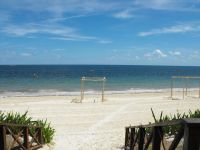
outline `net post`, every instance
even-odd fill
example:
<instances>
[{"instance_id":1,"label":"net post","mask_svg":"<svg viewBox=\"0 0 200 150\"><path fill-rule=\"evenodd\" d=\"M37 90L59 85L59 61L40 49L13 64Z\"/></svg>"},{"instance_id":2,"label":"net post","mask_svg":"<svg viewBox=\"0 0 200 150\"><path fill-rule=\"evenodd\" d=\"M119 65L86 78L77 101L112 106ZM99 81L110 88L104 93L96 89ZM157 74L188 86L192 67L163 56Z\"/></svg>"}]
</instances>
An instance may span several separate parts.
<instances>
[{"instance_id":1,"label":"net post","mask_svg":"<svg viewBox=\"0 0 200 150\"><path fill-rule=\"evenodd\" d=\"M105 86L105 82L106 78L104 76L102 84L102 102L104 102L104 94Z\"/></svg>"},{"instance_id":2,"label":"net post","mask_svg":"<svg viewBox=\"0 0 200 150\"><path fill-rule=\"evenodd\" d=\"M186 86L185 89L186 87L185 95L187 96L188 87L187 89L188 83L188 78L186 78L186 79L185 83L186 81L185 86Z\"/></svg>"},{"instance_id":3,"label":"net post","mask_svg":"<svg viewBox=\"0 0 200 150\"><path fill-rule=\"evenodd\" d=\"M199 83L199 99L200 97L200 81Z\"/></svg>"},{"instance_id":4,"label":"net post","mask_svg":"<svg viewBox=\"0 0 200 150\"><path fill-rule=\"evenodd\" d=\"M81 101L80 101L82 104L82 100L84 99L84 81L85 77L82 77L81 80Z\"/></svg>"},{"instance_id":5,"label":"net post","mask_svg":"<svg viewBox=\"0 0 200 150\"><path fill-rule=\"evenodd\" d=\"M173 77L171 77L171 99L173 99Z\"/></svg>"},{"instance_id":6,"label":"net post","mask_svg":"<svg viewBox=\"0 0 200 150\"><path fill-rule=\"evenodd\" d=\"M183 100L185 97L184 98L185 93L185 87L183 85ZM183 81L185 81L183 77L182 80Z\"/></svg>"}]
</instances>

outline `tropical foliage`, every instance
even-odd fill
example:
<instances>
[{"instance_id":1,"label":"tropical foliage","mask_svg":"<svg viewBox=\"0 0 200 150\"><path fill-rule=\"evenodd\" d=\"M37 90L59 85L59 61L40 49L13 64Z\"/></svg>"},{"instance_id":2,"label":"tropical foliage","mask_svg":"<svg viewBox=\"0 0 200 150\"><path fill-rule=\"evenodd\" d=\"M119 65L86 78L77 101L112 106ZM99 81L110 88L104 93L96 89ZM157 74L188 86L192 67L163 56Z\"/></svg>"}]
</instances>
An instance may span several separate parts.
<instances>
[{"instance_id":1,"label":"tropical foliage","mask_svg":"<svg viewBox=\"0 0 200 150\"><path fill-rule=\"evenodd\" d=\"M54 134L55 134L55 130L47 120L33 120L33 118L28 116L28 111L27 111L23 114L21 114L17 112L11 112L5 113L0 111L0 123L9 123L14 124L27 125L36 126L40 126L42 127L42 131L44 142L44 143L48 143L52 142ZM20 128L14 127L15 128L11 127L13 128L12 130L17 133L19 129ZM34 131L31 127L30 132L32 132L33 133Z\"/></svg>"}]
</instances>

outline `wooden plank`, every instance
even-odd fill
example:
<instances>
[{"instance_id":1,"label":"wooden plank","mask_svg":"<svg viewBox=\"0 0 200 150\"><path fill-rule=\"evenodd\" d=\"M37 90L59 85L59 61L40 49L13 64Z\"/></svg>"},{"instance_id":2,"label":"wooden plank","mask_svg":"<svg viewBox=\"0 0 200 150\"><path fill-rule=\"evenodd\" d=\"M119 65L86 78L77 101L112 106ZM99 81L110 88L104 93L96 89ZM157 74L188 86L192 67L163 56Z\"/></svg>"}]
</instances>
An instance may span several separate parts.
<instances>
[{"instance_id":1,"label":"wooden plank","mask_svg":"<svg viewBox=\"0 0 200 150\"><path fill-rule=\"evenodd\" d=\"M154 127L158 126L156 127L169 126L181 124L184 124L186 122L184 121L188 119L177 119L175 120L167 121L155 123L150 124L146 125L132 126L129 127L132 128L138 128L142 127L147 128Z\"/></svg>"},{"instance_id":2,"label":"wooden plank","mask_svg":"<svg viewBox=\"0 0 200 150\"><path fill-rule=\"evenodd\" d=\"M41 128L42 126L28 125L19 124L5 123L0 123L0 125L6 126L9 127L23 127L21 128L26 127L37 128Z\"/></svg>"},{"instance_id":3,"label":"wooden plank","mask_svg":"<svg viewBox=\"0 0 200 150\"><path fill-rule=\"evenodd\" d=\"M175 149L178 145L180 141L184 134L184 126L182 126L176 135L174 139L169 148L169 150L175 150Z\"/></svg>"},{"instance_id":4,"label":"wooden plank","mask_svg":"<svg viewBox=\"0 0 200 150\"><path fill-rule=\"evenodd\" d=\"M152 150L160 150L161 145L161 141L163 137L162 128L163 127L154 127L153 129L153 133L152 146Z\"/></svg>"},{"instance_id":5,"label":"wooden plank","mask_svg":"<svg viewBox=\"0 0 200 150\"><path fill-rule=\"evenodd\" d=\"M30 149L29 138L29 131L28 127L24 127L23 130L24 141L23 145L26 149Z\"/></svg>"},{"instance_id":6,"label":"wooden plank","mask_svg":"<svg viewBox=\"0 0 200 150\"><path fill-rule=\"evenodd\" d=\"M135 141L134 136L135 138L135 128L131 128L130 141L130 150L134 150L134 145Z\"/></svg>"},{"instance_id":7,"label":"wooden plank","mask_svg":"<svg viewBox=\"0 0 200 150\"><path fill-rule=\"evenodd\" d=\"M138 150L143 150L144 142L145 132L145 128L139 128L139 137L138 146Z\"/></svg>"},{"instance_id":8,"label":"wooden plank","mask_svg":"<svg viewBox=\"0 0 200 150\"><path fill-rule=\"evenodd\" d=\"M127 126L125 129L125 150L127 149L128 143L129 132L129 128Z\"/></svg>"},{"instance_id":9,"label":"wooden plank","mask_svg":"<svg viewBox=\"0 0 200 150\"><path fill-rule=\"evenodd\" d=\"M42 132L42 128L38 128L37 131L38 129L38 140L40 144L44 144L44 142Z\"/></svg>"},{"instance_id":10,"label":"wooden plank","mask_svg":"<svg viewBox=\"0 0 200 150\"><path fill-rule=\"evenodd\" d=\"M184 139L183 150L199 150L200 146L200 124L197 124L189 123L185 125L184 134Z\"/></svg>"},{"instance_id":11,"label":"wooden plank","mask_svg":"<svg viewBox=\"0 0 200 150\"><path fill-rule=\"evenodd\" d=\"M27 150L23 145L16 137L14 133L7 127L5 127L6 129L11 135L15 141L19 144L20 148L24 149L22 150Z\"/></svg>"},{"instance_id":12,"label":"wooden plank","mask_svg":"<svg viewBox=\"0 0 200 150\"><path fill-rule=\"evenodd\" d=\"M5 126L4 125L0 125L0 150L6 150L6 133Z\"/></svg>"}]
</instances>

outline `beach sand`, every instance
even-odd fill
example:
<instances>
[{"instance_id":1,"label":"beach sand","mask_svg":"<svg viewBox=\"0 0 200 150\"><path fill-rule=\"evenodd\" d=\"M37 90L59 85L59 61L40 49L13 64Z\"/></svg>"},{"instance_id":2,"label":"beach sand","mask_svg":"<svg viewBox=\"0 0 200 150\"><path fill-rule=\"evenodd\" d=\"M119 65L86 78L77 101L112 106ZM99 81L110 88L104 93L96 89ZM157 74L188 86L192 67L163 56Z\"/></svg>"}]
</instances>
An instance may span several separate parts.
<instances>
[{"instance_id":1,"label":"beach sand","mask_svg":"<svg viewBox=\"0 0 200 150\"><path fill-rule=\"evenodd\" d=\"M83 103L71 103L71 100L79 96L54 96L20 97L4 97L0 98L1 102L0 105L0 110L9 112L10 111L14 111L24 113L27 109L29 112L29 116L38 119L48 119L56 130L56 132L53 145L45 146L41 149L66 150L113 150L122 149L124 142L125 126L133 125L146 124L153 121L151 110L152 107L156 115L158 118L161 111L165 114L176 113L177 111L182 112L188 112L189 109L194 110L200 108L200 99L189 97L183 100L180 92L176 94L181 99L173 100L169 98L171 92L150 93L134 93L114 94L106 95L107 101L102 103L100 100L100 95L87 95ZM195 92L197 98L199 92ZM190 93L190 95L195 95Z\"/></svg>"}]
</instances>

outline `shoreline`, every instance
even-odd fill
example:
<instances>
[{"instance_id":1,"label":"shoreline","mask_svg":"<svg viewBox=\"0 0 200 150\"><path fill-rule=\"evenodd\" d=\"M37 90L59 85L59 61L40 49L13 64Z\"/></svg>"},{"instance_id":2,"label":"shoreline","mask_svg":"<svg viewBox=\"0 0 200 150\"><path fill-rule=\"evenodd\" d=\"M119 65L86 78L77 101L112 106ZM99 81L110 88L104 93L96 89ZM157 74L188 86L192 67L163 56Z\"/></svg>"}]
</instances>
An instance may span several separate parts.
<instances>
[{"instance_id":1,"label":"shoreline","mask_svg":"<svg viewBox=\"0 0 200 150\"><path fill-rule=\"evenodd\" d=\"M71 92L66 91L50 90L40 90L36 92L29 92L23 91L25 92L15 92L11 91L5 92L0 92L0 98L11 97L34 97L57 96L78 96L80 95L80 91L69 91ZM105 89L105 95L123 94L132 94L149 93L162 93L171 92L171 90L170 88L154 89L143 89L137 88L135 89L122 90L114 91L106 91ZM86 90L85 93L85 95L101 95L101 91L95 90ZM200 91L200 88L188 88L187 91L190 92L195 92ZM182 92L183 90L183 88L173 88L173 92Z\"/></svg>"}]
</instances>

